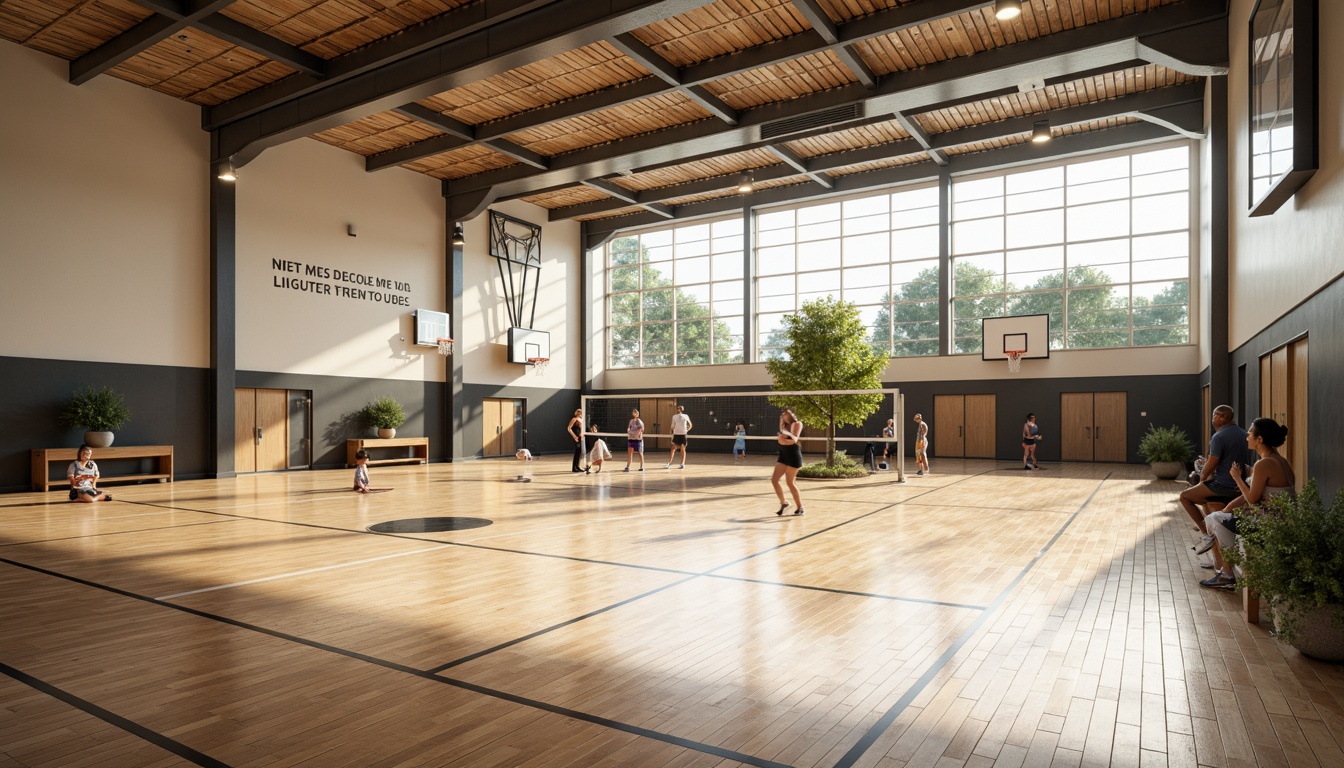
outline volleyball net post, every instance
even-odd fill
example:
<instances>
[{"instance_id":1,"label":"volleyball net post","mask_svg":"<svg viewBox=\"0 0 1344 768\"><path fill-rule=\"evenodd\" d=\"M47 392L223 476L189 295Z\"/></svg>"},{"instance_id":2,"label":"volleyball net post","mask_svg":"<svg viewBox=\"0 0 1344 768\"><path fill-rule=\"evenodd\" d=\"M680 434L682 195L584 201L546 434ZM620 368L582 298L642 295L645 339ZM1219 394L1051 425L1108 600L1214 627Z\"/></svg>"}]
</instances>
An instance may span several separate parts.
<instances>
[{"instance_id":1,"label":"volleyball net post","mask_svg":"<svg viewBox=\"0 0 1344 768\"><path fill-rule=\"evenodd\" d=\"M898 482L905 482L904 419L904 399L897 387L872 390L764 391L681 393L676 392L581 395L581 408L586 432L606 439L614 455L625 448L626 431L634 410L639 410L644 426L644 451L647 456L670 450L672 417L680 405L693 424L690 434L691 454L720 453L731 457L739 423L746 433L743 437L748 455L774 454L777 450L778 417L782 407L771 404L770 398L801 400L836 395L882 395L878 409L859 426L836 427L835 449L866 465L865 454L871 443L880 462L884 447L889 447L888 471L894 471ZM802 448L809 461L825 460L827 424L804 421ZM881 435L889 419L893 420L895 437L886 438ZM597 433L588 431L597 423Z\"/></svg>"}]
</instances>

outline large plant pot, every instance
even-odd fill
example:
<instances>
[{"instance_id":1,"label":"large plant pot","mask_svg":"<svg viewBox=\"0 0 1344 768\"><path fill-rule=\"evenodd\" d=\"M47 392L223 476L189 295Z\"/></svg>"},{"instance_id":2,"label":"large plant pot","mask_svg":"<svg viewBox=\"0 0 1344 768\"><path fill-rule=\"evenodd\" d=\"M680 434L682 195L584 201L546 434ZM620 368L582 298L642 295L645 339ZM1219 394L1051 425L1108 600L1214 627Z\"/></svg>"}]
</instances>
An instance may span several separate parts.
<instances>
[{"instance_id":1,"label":"large plant pot","mask_svg":"<svg viewBox=\"0 0 1344 768\"><path fill-rule=\"evenodd\" d=\"M1333 623L1333 617L1340 606L1329 605L1300 615L1295 639L1291 644L1306 656L1327 661L1344 661L1344 626L1338 626Z\"/></svg>"},{"instance_id":2,"label":"large plant pot","mask_svg":"<svg viewBox=\"0 0 1344 768\"><path fill-rule=\"evenodd\" d=\"M1150 467L1155 476L1159 479L1170 480L1174 479L1180 475L1184 469L1184 462L1154 462L1150 463Z\"/></svg>"},{"instance_id":3,"label":"large plant pot","mask_svg":"<svg viewBox=\"0 0 1344 768\"><path fill-rule=\"evenodd\" d=\"M110 431L89 431L84 434L84 442L91 447L96 448L106 448L112 446L114 439L114 433Z\"/></svg>"},{"instance_id":4,"label":"large plant pot","mask_svg":"<svg viewBox=\"0 0 1344 768\"><path fill-rule=\"evenodd\" d=\"M396 437L396 429L391 429L379 428L377 431L378 437L382 439L388 439Z\"/></svg>"}]
</instances>

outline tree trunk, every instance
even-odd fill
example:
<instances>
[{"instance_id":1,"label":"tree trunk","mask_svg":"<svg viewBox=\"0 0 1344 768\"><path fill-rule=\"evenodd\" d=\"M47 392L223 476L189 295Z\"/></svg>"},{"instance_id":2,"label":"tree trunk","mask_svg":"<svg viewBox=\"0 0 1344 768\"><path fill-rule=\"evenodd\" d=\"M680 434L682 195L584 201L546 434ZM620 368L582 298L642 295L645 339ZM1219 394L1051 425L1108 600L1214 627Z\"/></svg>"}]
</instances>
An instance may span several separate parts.
<instances>
[{"instance_id":1,"label":"tree trunk","mask_svg":"<svg viewBox=\"0 0 1344 768\"><path fill-rule=\"evenodd\" d=\"M832 411L829 416L826 447L826 464L828 468L834 468L835 446L835 420L834 411Z\"/></svg>"}]
</instances>

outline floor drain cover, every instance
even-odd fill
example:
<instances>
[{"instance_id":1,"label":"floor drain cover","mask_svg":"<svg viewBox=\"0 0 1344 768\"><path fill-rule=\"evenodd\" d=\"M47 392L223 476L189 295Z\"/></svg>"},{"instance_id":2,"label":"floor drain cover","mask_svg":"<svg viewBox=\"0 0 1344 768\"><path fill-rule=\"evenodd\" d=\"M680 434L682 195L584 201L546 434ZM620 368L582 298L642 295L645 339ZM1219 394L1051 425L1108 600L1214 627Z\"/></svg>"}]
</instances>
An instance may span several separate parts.
<instances>
[{"instance_id":1,"label":"floor drain cover","mask_svg":"<svg viewBox=\"0 0 1344 768\"><path fill-rule=\"evenodd\" d=\"M467 517L426 517L396 520L375 524L368 527L369 531L385 533L423 533L465 530L488 526L494 522L490 519Z\"/></svg>"}]
</instances>

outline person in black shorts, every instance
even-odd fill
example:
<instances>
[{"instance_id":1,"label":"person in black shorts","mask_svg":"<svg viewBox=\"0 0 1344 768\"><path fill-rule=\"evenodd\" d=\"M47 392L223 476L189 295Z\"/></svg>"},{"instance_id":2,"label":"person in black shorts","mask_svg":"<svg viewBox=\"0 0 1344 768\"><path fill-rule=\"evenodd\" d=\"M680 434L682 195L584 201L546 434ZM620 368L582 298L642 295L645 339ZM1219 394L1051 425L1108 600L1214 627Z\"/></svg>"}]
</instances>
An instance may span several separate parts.
<instances>
[{"instance_id":1,"label":"person in black shorts","mask_svg":"<svg viewBox=\"0 0 1344 768\"><path fill-rule=\"evenodd\" d=\"M575 442L575 447L571 471L577 473L585 471L581 465L585 452L583 421L583 409L576 409L566 428L566 430Z\"/></svg>"},{"instance_id":2,"label":"person in black shorts","mask_svg":"<svg viewBox=\"0 0 1344 768\"><path fill-rule=\"evenodd\" d=\"M797 473L803 464L801 448L799 442L803 426L791 410L786 408L781 412L777 437L779 448L779 457L772 476L771 481L780 503L777 515L783 515L788 506L780 483L781 477L785 480L796 506L794 515L805 515L805 510L795 481Z\"/></svg>"}]
</instances>

